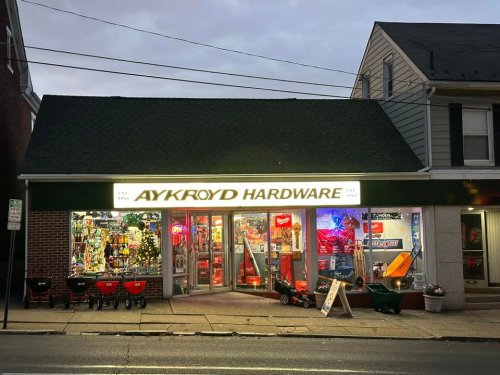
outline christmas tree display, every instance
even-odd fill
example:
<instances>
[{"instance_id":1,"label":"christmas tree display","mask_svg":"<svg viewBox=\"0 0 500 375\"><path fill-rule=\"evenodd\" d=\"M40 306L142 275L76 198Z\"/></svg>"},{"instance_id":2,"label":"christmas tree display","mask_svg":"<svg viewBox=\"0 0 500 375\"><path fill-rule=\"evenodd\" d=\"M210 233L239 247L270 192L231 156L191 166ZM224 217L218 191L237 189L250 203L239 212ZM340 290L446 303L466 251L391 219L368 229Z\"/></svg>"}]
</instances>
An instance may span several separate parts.
<instances>
[{"instance_id":1,"label":"christmas tree display","mask_svg":"<svg viewBox=\"0 0 500 375\"><path fill-rule=\"evenodd\" d=\"M150 266L152 259L157 259L160 253L159 247L156 244L155 236L153 232L148 229L144 229L142 232L140 244L137 254L137 258L140 264Z\"/></svg>"}]
</instances>

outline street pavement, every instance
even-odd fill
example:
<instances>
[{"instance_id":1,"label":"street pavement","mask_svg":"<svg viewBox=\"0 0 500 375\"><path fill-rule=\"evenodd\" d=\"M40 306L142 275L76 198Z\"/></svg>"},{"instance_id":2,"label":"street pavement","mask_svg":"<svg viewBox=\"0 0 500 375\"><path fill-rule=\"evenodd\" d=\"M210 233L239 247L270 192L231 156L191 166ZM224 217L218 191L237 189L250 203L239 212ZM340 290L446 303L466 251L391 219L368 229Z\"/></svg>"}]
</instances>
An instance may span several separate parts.
<instances>
[{"instance_id":1,"label":"street pavement","mask_svg":"<svg viewBox=\"0 0 500 375\"><path fill-rule=\"evenodd\" d=\"M117 310L105 305L102 310L90 309L87 304L73 305L67 310L61 303L50 309L46 303L30 305L30 309L24 309L20 302L10 300L9 307L7 329L1 329L0 334L5 334L128 335L207 335L280 336L348 338L432 339L441 340L500 341L500 310L444 311L436 314L422 310L403 310L400 314L376 312L372 309L354 308L352 317L344 313L343 308L335 307L326 318L318 308L306 308L294 305L282 305L279 300L236 292L219 293L151 301L144 309L134 306L128 311L121 300ZM5 306L2 302L2 319Z\"/></svg>"}]
</instances>

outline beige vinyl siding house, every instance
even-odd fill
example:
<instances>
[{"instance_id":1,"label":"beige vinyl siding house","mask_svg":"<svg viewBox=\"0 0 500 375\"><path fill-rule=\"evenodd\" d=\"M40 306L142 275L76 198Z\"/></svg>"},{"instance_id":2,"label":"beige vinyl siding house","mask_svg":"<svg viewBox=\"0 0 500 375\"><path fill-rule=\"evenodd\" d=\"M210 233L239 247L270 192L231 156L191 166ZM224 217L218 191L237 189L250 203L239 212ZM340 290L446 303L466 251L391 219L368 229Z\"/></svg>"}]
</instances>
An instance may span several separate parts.
<instances>
[{"instance_id":1,"label":"beige vinyl siding house","mask_svg":"<svg viewBox=\"0 0 500 375\"><path fill-rule=\"evenodd\" d=\"M370 84L370 99L380 100L386 98L380 103L389 118L393 121L397 128L412 150L422 163L426 164L426 129L425 125L426 109L425 91L422 79L412 66L406 62L399 48L392 43L385 33L379 26L375 25L364 55L357 81L352 94L352 98L363 98L361 77L368 79ZM392 66L393 80L392 91L393 95L388 97L384 90L384 62L390 62ZM416 103L411 106L407 103Z\"/></svg>"},{"instance_id":2,"label":"beige vinyl siding house","mask_svg":"<svg viewBox=\"0 0 500 375\"><path fill-rule=\"evenodd\" d=\"M423 207L426 268L426 281L442 283L448 290L446 306L451 309L500 308L500 230L498 226L500 219L500 67L500 24L417 23L375 22L358 73L358 78L352 90L352 98L366 98L361 86L366 76L371 77L371 92L369 98L377 100L387 115L425 167L421 170L431 181L439 183L447 198ZM389 57L392 61L393 96L389 98L384 93L390 85L383 81L383 74L391 71L383 67ZM482 292L499 294L483 303L474 298ZM465 189L461 194L453 190L453 184L458 184Z\"/></svg>"}]
</instances>

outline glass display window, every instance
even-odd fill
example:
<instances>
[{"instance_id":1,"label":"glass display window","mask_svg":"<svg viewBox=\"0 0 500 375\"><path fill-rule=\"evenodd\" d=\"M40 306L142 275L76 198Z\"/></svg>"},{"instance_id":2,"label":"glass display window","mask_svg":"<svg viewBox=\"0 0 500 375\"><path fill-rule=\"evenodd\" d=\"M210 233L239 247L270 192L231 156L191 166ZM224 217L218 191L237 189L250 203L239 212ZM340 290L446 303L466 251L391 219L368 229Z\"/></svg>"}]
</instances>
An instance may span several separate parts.
<instances>
[{"instance_id":1,"label":"glass display window","mask_svg":"<svg viewBox=\"0 0 500 375\"><path fill-rule=\"evenodd\" d=\"M422 289L424 281L423 268L422 214L420 208L404 207L402 208L345 208L322 208L316 210L318 271L319 275L347 281L354 284L358 283L360 278L365 282L370 281L370 274L374 281L386 283L393 287Z\"/></svg>"},{"instance_id":2,"label":"glass display window","mask_svg":"<svg viewBox=\"0 0 500 375\"><path fill-rule=\"evenodd\" d=\"M236 284L237 288L267 289L268 267L267 269L268 249L268 216L266 212L238 212L233 214L234 252L234 268Z\"/></svg>"},{"instance_id":3,"label":"glass display window","mask_svg":"<svg viewBox=\"0 0 500 375\"><path fill-rule=\"evenodd\" d=\"M293 285L296 281L301 283L300 288L304 288L306 276L305 265L306 260L305 253L305 210L301 209L293 210L285 209L278 211L250 212L238 212L233 214L233 225L235 256L234 260L236 284L237 288L269 289L273 284L275 278L285 279ZM269 276L272 281L269 285Z\"/></svg>"},{"instance_id":4,"label":"glass display window","mask_svg":"<svg viewBox=\"0 0 500 375\"><path fill-rule=\"evenodd\" d=\"M72 237L71 272L78 274L90 274L103 271L114 272L130 271L139 274L161 274L162 261L161 256L161 212L147 211L128 211L124 212L110 211L88 211L84 212L76 211L71 213L71 219Z\"/></svg>"}]
</instances>

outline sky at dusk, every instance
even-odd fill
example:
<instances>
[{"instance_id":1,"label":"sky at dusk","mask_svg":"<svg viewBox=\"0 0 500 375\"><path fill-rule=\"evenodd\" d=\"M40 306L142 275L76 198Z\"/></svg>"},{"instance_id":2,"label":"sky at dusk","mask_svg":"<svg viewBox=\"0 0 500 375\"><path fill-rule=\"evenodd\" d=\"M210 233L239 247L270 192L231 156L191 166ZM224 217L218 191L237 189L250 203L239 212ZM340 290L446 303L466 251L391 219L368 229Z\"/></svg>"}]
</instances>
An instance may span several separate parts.
<instances>
[{"instance_id":1,"label":"sky at dusk","mask_svg":"<svg viewBox=\"0 0 500 375\"><path fill-rule=\"evenodd\" d=\"M235 0L17 0L34 91L41 97L46 94L103 96L227 98L348 98L375 21L397 22L498 23L500 19L500 2L496 0L440 0ZM268 89L260 90L233 86L241 86ZM291 80L315 84L283 82ZM36 49L31 47L55 50L59 52Z\"/></svg>"}]
</instances>

